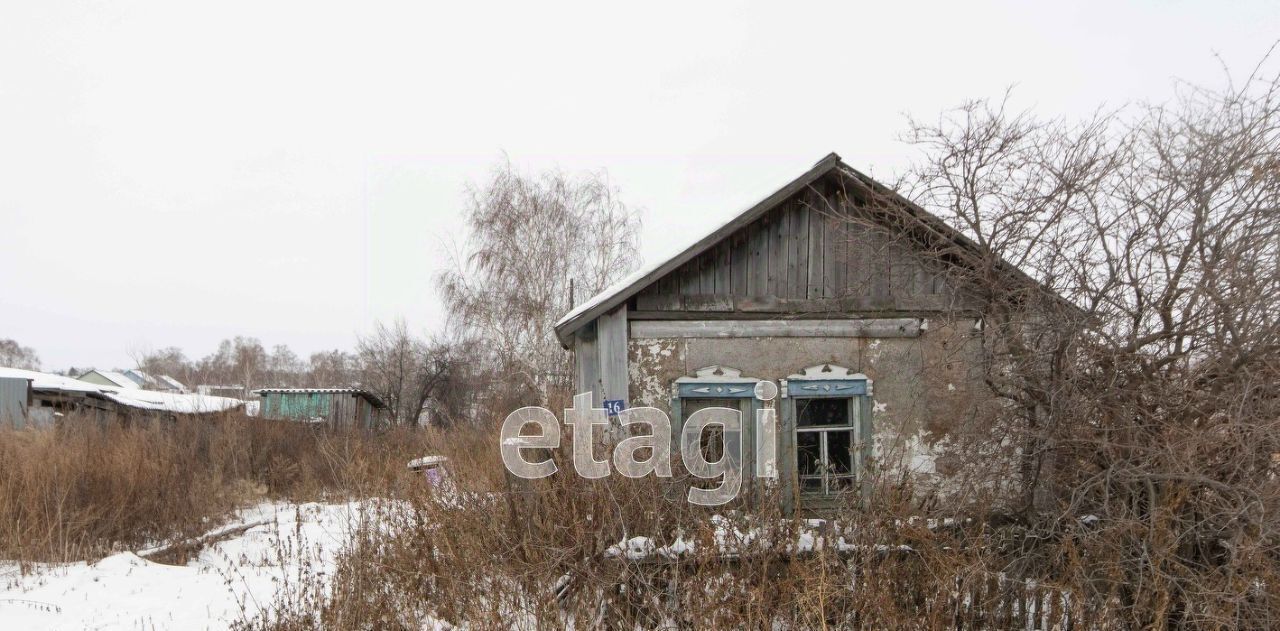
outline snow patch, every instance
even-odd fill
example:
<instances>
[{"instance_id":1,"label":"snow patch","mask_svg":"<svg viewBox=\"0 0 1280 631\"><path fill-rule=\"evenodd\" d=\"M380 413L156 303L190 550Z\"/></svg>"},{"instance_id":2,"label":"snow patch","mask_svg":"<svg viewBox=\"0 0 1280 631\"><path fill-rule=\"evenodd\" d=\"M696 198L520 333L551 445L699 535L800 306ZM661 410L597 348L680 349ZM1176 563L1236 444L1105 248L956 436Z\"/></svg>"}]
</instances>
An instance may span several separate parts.
<instances>
[{"instance_id":1,"label":"snow patch","mask_svg":"<svg viewBox=\"0 0 1280 631\"><path fill-rule=\"evenodd\" d=\"M234 622L254 618L262 608L271 605L279 589L306 567L330 574L362 507L358 504L309 504L266 503L237 512L234 522L244 524L266 520L270 523L256 526L234 538L211 544L187 565L179 566L151 562L132 552L122 552L92 563L42 564L24 576L13 562L0 561L0 618L7 629L226 629Z\"/></svg>"}]
</instances>

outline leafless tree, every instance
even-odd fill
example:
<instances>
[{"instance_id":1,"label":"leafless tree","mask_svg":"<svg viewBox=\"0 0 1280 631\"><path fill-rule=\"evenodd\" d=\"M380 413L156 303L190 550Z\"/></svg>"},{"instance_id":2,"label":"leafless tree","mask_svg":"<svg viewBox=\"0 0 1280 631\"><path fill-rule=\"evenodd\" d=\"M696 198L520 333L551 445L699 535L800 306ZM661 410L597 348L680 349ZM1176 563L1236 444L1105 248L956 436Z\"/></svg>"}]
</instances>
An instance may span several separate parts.
<instances>
[{"instance_id":1,"label":"leafless tree","mask_svg":"<svg viewBox=\"0 0 1280 631\"><path fill-rule=\"evenodd\" d=\"M412 425L418 423L422 414L433 400L446 398L441 390L457 372L459 364L454 347L441 341L421 339L412 335L403 319L399 319L390 327L378 322L370 335L360 337L356 346L363 386L380 396L389 407L391 418L399 424Z\"/></svg>"},{"instance_id":2,"label":"leafless tree","mask_svg":"<svg viewBox=\"0 0 1280 631\"><path fill-rule=\"evenodd\" d=\"M357 382L358 359L352 354L341 350L331 350L312 353L309 358L305 378L305 387L345 387Z\"/></svg>"},{"instance_id":3,"label":"leafless tree","mask_svg":"<svg viewBox=\"0 0 1280 631\"><path fill-rule=\"evenodd\" d=\"M454 267L438 276L438 283L449 310L452 325L462 337L478 340L486 353L504 373L506 380L536 392L567 384L569 355L561 349L553 334L553 323L571 309L571 285L574 300L581 301L600 291L632 269L638 263L639 215L619 200L617 189L599 172L574 177L555 171L532 176L520 173L507 162L496 167L487 182L471 188L466 212L470 234L464 251L456 256Z\"/></svg>"},{"instance_id":4,"label":"leafless tree","mask_svg":"<svg viewBox=\"0 0 1280 631\"><path fill-rule=\"evenodd\" d=\"M1016 490L1003 506L1029 533L1008 563L1025 573L1054 574L1134 627L1267 628L1280 616L1280 492L1276 477L1280 454L1280 182L1280 77L1264 74L1262 65L1243 81L1215 89L1180 84L1176 98L1167 104L1116 109L1078 123L1010 112L1007 102L972 101L928 124L913 120L908 137L923 153L906 182L913 200L953 222L971 241L943 239L926 218L901 211L903 201L886 192L874 201L902 223L900 232L929 243L928 255L981 305L989 391L991 436L1017 461ZM977 475L997 462L976 449L969 465Z\"/></svg>"},{"instance_id":5,"label":"leafless tree","mask_svg":"<svg viewBox=\"0 0 1280 631\"><path fill-rule=\"evenodd\" d=\"M1 339L0 344L0 366L30 370L39 370L41 365L38 355L32 348L22 346L12 339Z\"/></svg>"},{"instance_id":6,"label":"leafless tree","mask_svg":"<svg viewBox=\"0 0 1280 631\"><path fill-rule=\"evenodd\" d=\"M137 353L133 356L136 367L153 376L168 375L189 386L197 385L191 382L194 376L194 367L186 357L182 350L176 347L167 347L156 351L145 351Z\"/></svg>"},{"instance_id":7,"label":"leafless tree","mask_svg":"<svg viewBox=\"0 0 1280 631\"><path fill-rule=\"evenodd\" d=\"M243 386L246 391L274 384L269 383L271 377L269 373L270 356L259 340L252 337L235 336L235 338L222 341L214 353L199 360L192 371L193 379L198 384L235 385Z\"/></svg>"}]
</instances>

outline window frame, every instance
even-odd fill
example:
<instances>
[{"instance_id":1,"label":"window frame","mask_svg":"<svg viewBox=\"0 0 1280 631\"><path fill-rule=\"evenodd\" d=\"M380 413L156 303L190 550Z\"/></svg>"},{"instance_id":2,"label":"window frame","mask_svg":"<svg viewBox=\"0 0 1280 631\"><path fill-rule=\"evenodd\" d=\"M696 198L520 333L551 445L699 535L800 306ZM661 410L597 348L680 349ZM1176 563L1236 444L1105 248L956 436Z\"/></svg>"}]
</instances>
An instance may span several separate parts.
<instances>
[{"instance_id":1,"label":"window frame","mask_svg":"<svg viewBox=\"0 0 1280 631\"><path fill-rule=\"evenodd\" d=\"M873 382L868 376L834 364L826 363L808 367L782 381L781 395L783 400L783 430L781 438L785 442L780 456L787 458L792 482L786 489L789 496L784 500L793 509L797 500L804 498L826 500L840 497L851 491L831 491L831 481L838 479L852 479L854 491L864 499L869 495L870 487L866 470L870 463L872 442ZM819 436L819 451L823 467L830 467L830 432L850 432L851 473L833 475L827 472L816 475L801 476L799 465L799 434L816 432ZM848 405L848 423L839 425L800 427L798 402L818 399L845 399ZM821 478L823 488L819 491L805 491L803 482Z\"/></svg>"},{"instance_id":2,"label":"window frame","mask_svg":"<svg viewBox=\"0 0 1280 631\"><path fill-rule=\"evenodd\" d=\"M741 496L748 497L754 476L755 456L755 421L756 411L762 409L762 403L755 395L755 386L761 379L741 376L741 371L727 366L713 365L696 370L694 376L681 377L673 381L670 405L672 422L672 454L680 453L680 439L685 420L684 410L686 400L733 400L738 402L738 410L742 415L742 426L737 438L740 444L742 481Z\"/></svg>"},{"instance_id":3,"label":"window frame","mask_svg":"<svg viewBox=\"0 0 1280 631\"><path fill-rule=\"evenodd\" d=\"M831 487L833 480L851 480L855 487L859 479L861 462L858 458L860 439L861 406L855 397L849 397L847 401L847 422L839 425L800 426L799 422L801 411L797 410L795 431L797 435L796 448L797 459L796 478L801 493L829 497L836 496L848 491L832 492ZM849 437L847 450L851 453L849 473L835 474L825 471L815 475L801 475L799 465L799 434L817 434L819 439L820 469L830 470L830 434L847 433ZM821 492L805 491L805 482L809 480L821 480ZM792 397L793 400L812 401L836 397L808 396Z\"/></svg>"}]
</instances>

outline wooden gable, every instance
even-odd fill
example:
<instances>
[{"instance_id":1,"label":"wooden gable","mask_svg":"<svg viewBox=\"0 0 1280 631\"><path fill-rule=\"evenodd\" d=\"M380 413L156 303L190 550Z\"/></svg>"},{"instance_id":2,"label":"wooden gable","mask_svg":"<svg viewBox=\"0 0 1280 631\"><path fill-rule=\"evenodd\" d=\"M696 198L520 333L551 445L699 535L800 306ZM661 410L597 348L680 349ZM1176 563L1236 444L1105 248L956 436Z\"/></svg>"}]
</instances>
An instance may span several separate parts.
<instances>
[{"instance_id":1,"label":"wooden gable","mask_svg":"<svg viewBox=\"0 0 1280 631\"><path fill-rule=\"evenodd\" d=\"M833 175L815 181L638 292L629 303L633 318L675 317L678 312L753 314L845 314L936 311L954 307L958 295L950 289L936 263L927 263L917 242L876 224L856 193L847 189Z\"/></svg>"}]
</instances>

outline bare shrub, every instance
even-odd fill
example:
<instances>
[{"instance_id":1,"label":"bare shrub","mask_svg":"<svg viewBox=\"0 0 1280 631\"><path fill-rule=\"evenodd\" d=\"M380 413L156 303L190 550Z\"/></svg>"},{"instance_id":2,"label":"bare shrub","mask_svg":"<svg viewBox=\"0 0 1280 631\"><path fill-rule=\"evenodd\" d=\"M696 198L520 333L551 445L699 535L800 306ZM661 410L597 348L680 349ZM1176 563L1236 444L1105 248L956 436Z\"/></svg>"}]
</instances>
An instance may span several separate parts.
<instances>
[{"instance_id":1,"label":"bare shrub","mask_svg":"<svg viewBox=\"0 0 1280 631\"><path fill-rule=\"evenodd\" d=\"M1274 386L1280 373L1280 81L1257 70L1241 84L1214 89L1182 85L1172 103L1108 112L1077 123L1010 112L1006 103L970 102L929 124L913 122L908 139L923 150L923 158L906 182L916 202L950 220L968 239L951 239L894 193L869 186L855 195L900 237L926 244L925 255L982 317L986 383L992 400L982 418L988 445L969 444L961 454L966 478L1011 491L968 509L1010 526L1000 564L1011 575L1068 584L1075 595L1133 627L1267 628L1280 616L1280 522L1274 510L1280 501L1275 469L1280 446L1280 402Z\"/></svg>"},{"instance_id":2,"label":"bare shrub","mask_svg":"<svg viewBox=\"0 0 1280 631\"><path fill-rule=\"evenodd\" d=\"M243 628L283 629L330 628L735 628L1046 628L1103 619L1068 598L1062 585L1018 582L1003 575L1005 553L985 523L920 518L909 502L848 503L820 521L785 517L778 512L776 490L765 490L754 507L741 502L714 510L690 505L669 483L650 478L587 480L573 476L566 451L552 453L562 470L552 478L518 482L505 477L495 449L496 432L454 429L439 447L450 459L451 485L436 488L424 484L398 502L383 503L361 516L353 541L332 575L319 575L275 603L261 618L243 622Z\"/></svg>"},{"instance_id":3,"label":"bare shrub","mask_svg":"<svg viewBox=\"0 0 1280 631\"><path fill-rule=\"evenodd\" d=\"M440 339L425 339L412 335L403 319L398 319L391 327L377 322L372 334L360 336L357 345L357 356L360 366L361 385L376 394L387 404L392 422L401 425L416 425L424 412L432 413L433 421L446 426L453 418L451 400L457 393L446 392L447 388L457 388L459 374L465 362L464 344L450 342Z\"/></svg>"}]
</instances>

